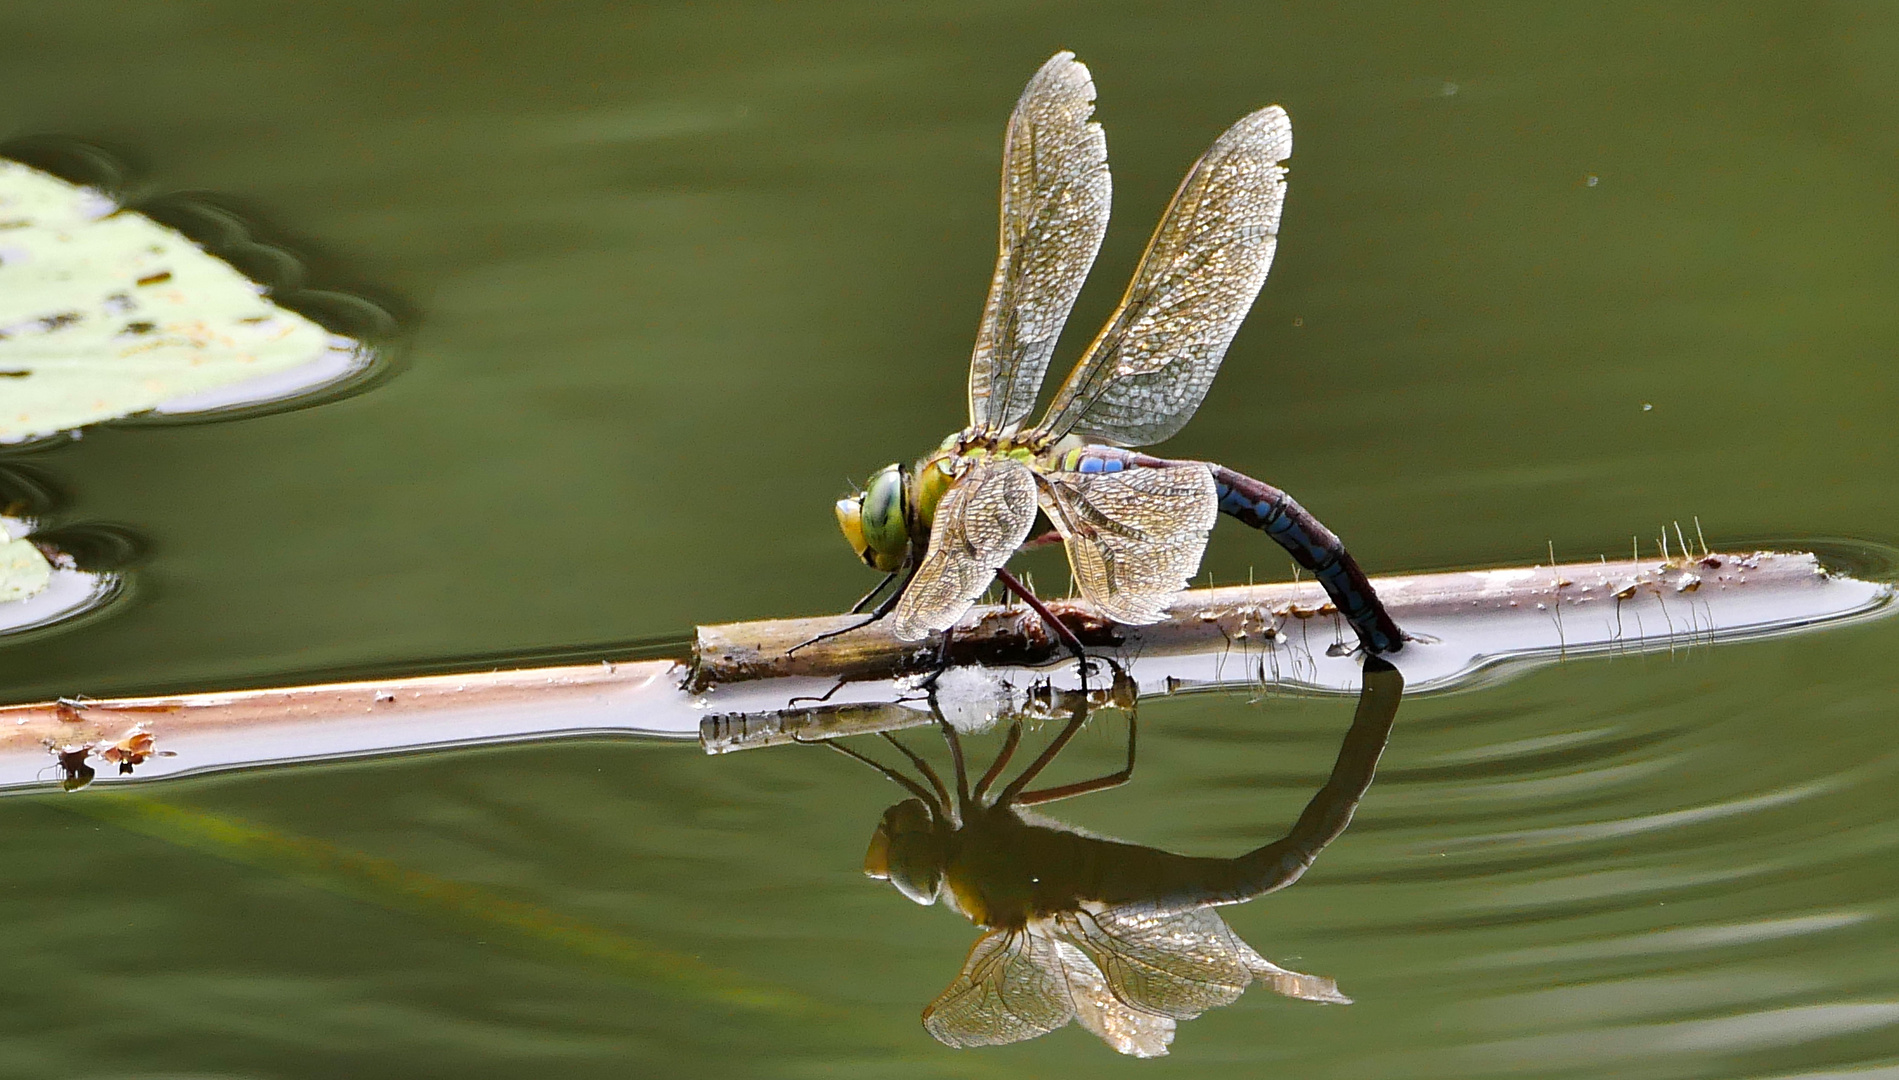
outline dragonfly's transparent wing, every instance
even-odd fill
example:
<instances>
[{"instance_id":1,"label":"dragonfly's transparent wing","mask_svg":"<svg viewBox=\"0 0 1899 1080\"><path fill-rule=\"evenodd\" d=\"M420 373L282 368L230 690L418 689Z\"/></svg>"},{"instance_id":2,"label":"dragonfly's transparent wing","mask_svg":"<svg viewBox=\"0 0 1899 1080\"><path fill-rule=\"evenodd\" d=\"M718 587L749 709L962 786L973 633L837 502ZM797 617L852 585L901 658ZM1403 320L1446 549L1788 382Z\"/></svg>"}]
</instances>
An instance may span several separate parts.
<instances>
[{"instance_id":1,"label":"dragonfly's transparent wing","mask_svg":"<svg viewBox=\"0 0 1899 1080\"><path fill-rule=\"evenodd\" d=\"M1096 92L1087 69L1067 51L1050 58L1030 81L1011 115L1005 138L1001 191L1000 251L971 362L969 389L971 424L996 434L1017 427L1033 408L1058 337L1098 251L1107 226L1111 187L1103 131L1090 120Z\"/></svg>"},{"instance_id":2,"label":"dragonfly's transparent wing","mask_svg":"<svg viewBox=\"0 0 1899 1080\"><path fill-rule=\"evenodd\" d=\"M1037 506L1035 477L1027 465L1013 458L975 458L938 503L928 548L917 572L894 610L893 634L901 640L918 640L953 625L993 581L996 572L1022 544L1034 522Z\"/></svg>"},{"instance_id":3,"label":"dragonfly's transparent wing","mask_svg":"<svg viewBox=\"0 0 1899 1080\"><path fill-rule=\"evenodd\" d=\"M1081 950L1098 968L1116 999L1134 1010L1185 1020L1238 999L1253 977L1240 950L1245 948L1216 912L1205 908L1166 912L1142 908L1110 907L1071 913L1058 917L1056 938Z\"/></svg>"},{"instance_id":4,"label":"dragonfly's transparent wing","mask_svg":"<svg viewBox=\"0 0 1899 1080\"><path fill-rule=\"evenodd\" d=\"M1183 427L1202 401L1232 339L1263 284L1273 256L1285 192L1283 160L1291 154L1291 126L1286 114L1276 105L1251 114L1226 131L1188 173L1165 214L1118 309L1056 395L1038 434L1051 442L1072 431L1096 441L1136 447L1164 440Z\"/></svg>"},{"instance_id":5,"label":"dragonfly's transparent wing","mask_svg":"<svg viewBox=\"0 0 1899 1080\"><path fill-rule=\"evenodd\" d=\"M1120 1053L1143 1058L1164 1056L1175 1035L1176 1023L1172 1018L1132 1008L1117 1000L1100 972L1081 950L1066 942L1056 941L1055 946L1077 1022Z\"/></svg>"},{"instance_id":6,"label":"dragonfly's transparent wing","mask_svg":"<svg viewBox=\"0 0 1899 1080\"><path fill-rule=\"evenodd\" d=\"M1047 514L1064 538L1074 579L1084 596L1111 618L1128 626L1159 622L1169 601L1196 572L1218 510L1216 487L1208 467L1197 463L1090 474L1067 472L1044 474Z\"/></svg>"},{"instance_id":7,"label":"dragonfly's transparent wing","mask_svg":"<svg viewBox=\"0 0 1899 1080\"><path fill-rule=\"evenodd\" d=\"M922 1012L923 1027L940 1042L953 1047L999 1045L1033 1038L1063 1026L1074 1017L1051 939L1025 930L989 930L975 942L956 980Z\"/></svg>"}]
</instances>

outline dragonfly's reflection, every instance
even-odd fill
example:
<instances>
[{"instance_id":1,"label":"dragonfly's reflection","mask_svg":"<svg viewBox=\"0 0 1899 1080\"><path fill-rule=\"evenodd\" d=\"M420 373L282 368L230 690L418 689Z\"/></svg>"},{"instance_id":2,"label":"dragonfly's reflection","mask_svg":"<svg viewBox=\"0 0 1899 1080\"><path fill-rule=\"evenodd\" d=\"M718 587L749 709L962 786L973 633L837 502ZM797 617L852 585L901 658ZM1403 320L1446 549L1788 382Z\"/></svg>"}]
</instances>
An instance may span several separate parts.
<instances>
[{"instance_id":1,"label":"dragonfly's reflection","mask_svg":"<svg viewBox=\"0 0 1899 1080\"><path fill-rule=\"evenodd\" d=\"M1110 694L1068 693L1056 697L1068 720L1042 753L1011 780L1001 781L1022 739L1022 722L1015 719L994 762L972 784L958 733L947 723L939 724L952 758L954 790L922 756L884 732L915 769L917 779L833 740L829 745L875 768L913 794L886 811L871 841L864 869L922 905L944 901L983 929L954 981L923 1013L923 1024L936 1039L955 1047L1004 1044L1036 1037L1075 1021L1122 1053L1145 1057L1165 1054L1179 1022L1235 1000L1256 980L1287 996L1318 1002L1349 1003L1332 979L1288 971L1269 962L1235 934L1213 907L1247 901L1295 882L1346 826L1373 776L1402 696L1403 679L1388 663L1369 658L1357 710L1330 777L1284 837L1235 858L1192 857L1087 834L1036 813L1030 807L1126 783L1135 767L1136 731L1131 686L1123 679ZM1096 779L1042 788L1029 787L1103 704L1117 705L1127 715L1128 755L1124 769Z\"/></svg>"}]
</instances>

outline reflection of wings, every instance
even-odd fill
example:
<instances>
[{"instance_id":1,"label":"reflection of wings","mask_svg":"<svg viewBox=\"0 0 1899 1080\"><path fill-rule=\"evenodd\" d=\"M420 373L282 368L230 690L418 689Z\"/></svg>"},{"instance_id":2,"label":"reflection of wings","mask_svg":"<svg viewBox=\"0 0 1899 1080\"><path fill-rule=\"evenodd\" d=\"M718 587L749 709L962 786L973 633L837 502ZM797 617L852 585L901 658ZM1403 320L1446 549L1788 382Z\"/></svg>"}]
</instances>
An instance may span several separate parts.
<instances>
[{"instance_id":1,"label":"reflection of wings","mask_svg":"<svg viewBox=\"0 0 1899 1080\"><path fill-rule=\"evenodd\" d=\"M1266 960L1236 937L1238 943L1245 953L1245 961L1256 980L1265 982L1275 993L1298 999L1335 1004L1351 1004L1352 1000L1339 991L1333 978L1303 974L1281 968Z\"/></svg>"},{"instance_id":2,"label":"reflection of wings","mask_svg":"<svg viewBox=\"0 0 1899 1080\"><path fill-rule=\"evenodd\" d=\"M1024 929L1012 931L990 930L975 942L957 978L922 1014L923 1024L933 1037L949 1046L964 1047L1005 1044L1033 1038L1065 1025L1075 1015L1059 974L1060 966L1051 940Z\"/></svg>"},{"instance_id":3,"label":"reflection of wings","mask_svg":"<svg viewBox=\"0 0 1899 1080\"><path fill-rule=\"evenodd\" d=\"M1164 1056L1175 1035L1176 1023L1173 1019L1132 1008L1118 1001L1100 972L1081 950L1066 942L1056 941L1055 948L1063 963L1063 971L1077 1022L1122 1054L1145 1058Z\"/></svg>"},{"instance_id":4,"label":"reflection of wings","mask_svg":"<svg viewBox=\"0 0 1899 1080\"><path fill-rule=\"evenodd\" d=\"M1044 473L1047 515L1064 537L1074 578L1085 597L1115 621L1131 626L1160 621L1168 601L1196 571L1219 508L1214 481L1206 465L1187 464L1163 467L1136 467L1113 473Z\"/></svg>"},{"instance_id":5,"label":"reflection of wings","mask_svg":"<svg viewBox=\"0 0 1899 1080\"><path fill-rule=\"evenodd\" d=\"M973 460L966 471L943 496L936 509L929 546L915 576L896 606L893 633L901 640L918 640L953 625L993 581L996 572L1023 543L1034 521L1037 506L1035 477L1026 464L1011 458L984 457Z\"/></svg>"},{"instance_id":6,"label":"reflection of wings","mask_svg":"<svg viewBox=\"0 0 1899 1080\"><path fill-rule=\"evenodd\" d=\"M1056 395L1037 434L1051 442L1072 431L1097 441L1134 447L1160 441L1180 430L1200 404L1232 339L1265 280L1274 251L1285 189L1282 162L1291 152L1291 127L1285 113L1275 106L1255 112L1228 129L1188 173L1167 210L1118 309Z\"/></svg>"},{"instance_id":7,"label":"reflection of wings","mask_svg":"<svg viewBox=\"0 0 1899 1080\"><path fill-rule=\"evenodd\" d=\"M923 1024L934 1037L950 1046L998 1045L1033 1038L1075 1020L1121 1053L1144 1058L1165 1055L1179 1021L1236 1000L1256 976L1279 993L1312 1001L1349 1003L1331 980L1284 970L1262 959L1209 908L1165 912L1136 906L1092 907L1032 920L1019 930L988 930L973 946L957 978L923 1013Z\"/></svg>"},{"instance_id":8,"label":"reflection of wings","mask_svg":"<svg viewBox=\"0 0 1899 1080\"><path fill-rule=\"evenodd\" d=\"M1101 244L1109 216L1110 182L1104 137L1099 124L1088 122L1096 94L1088 70L1067 51L1050 58L1030 81L1011 116L1005 138L1001 196L1000 252L971 362L969 390L971 424L996 434L1020 424L1035 404L1056 341Z\"/></svg>"},{"instance_id":9,"label":"reflection of wings","mask_svg":"<svg viewBox=\"0 0 1899 1080\"><path fill-rule=\"evenodd\" d=\"M1177 1019L1190 1019L1205 1011L1237 1000L1251 980L1251 973L1239 949L1245 948L1216 912L1205 908L1162 913L1126 908L1106 908L1058 916L1057 933L1062 940L1075 946L1099 969L1117 1000L1134 1009Z\"/></svg>"}]
</instances>

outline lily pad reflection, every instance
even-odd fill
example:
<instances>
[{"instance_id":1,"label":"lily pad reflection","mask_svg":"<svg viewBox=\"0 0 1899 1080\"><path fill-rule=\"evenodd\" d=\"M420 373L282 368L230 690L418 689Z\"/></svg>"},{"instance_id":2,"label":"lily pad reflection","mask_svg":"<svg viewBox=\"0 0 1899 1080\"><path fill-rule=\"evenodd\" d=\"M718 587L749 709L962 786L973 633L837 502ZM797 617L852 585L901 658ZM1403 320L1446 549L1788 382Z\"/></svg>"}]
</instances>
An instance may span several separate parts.
<instances>
[{"instance_id":1,"label":"lily pad reflection","mask_svg":"<svg viewBox=\"0 0 1899 1080\"><path fill-rule=\"evenodd\" d=\"M0 605L21 600L44 591L51 581L52 566L36 546L23 536L12 535L13 530L19 523L0 517Z\"/></svg>"},{"instance_id":2,"label":"lily pad reflection","mask_svg":"<svg viewBox=\"0 0 1899 1080\"><path fill-rule=\"evenodd\" d=\"M44 528L44 524L58 499L54 488L37 474L21 468L0 467L0 638L65 622L96 610L123 592L122 571L140 558L144 545L128 530L96 523Z\"/></svg>"}]
</instances>

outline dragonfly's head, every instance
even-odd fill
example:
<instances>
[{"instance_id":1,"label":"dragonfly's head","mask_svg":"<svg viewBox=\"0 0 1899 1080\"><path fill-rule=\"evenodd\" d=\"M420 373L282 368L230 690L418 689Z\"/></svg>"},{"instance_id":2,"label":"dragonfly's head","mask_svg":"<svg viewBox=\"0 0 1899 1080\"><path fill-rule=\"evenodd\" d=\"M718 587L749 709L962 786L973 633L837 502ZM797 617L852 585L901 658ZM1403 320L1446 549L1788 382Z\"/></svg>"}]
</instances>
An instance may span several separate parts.
<instances>
[{"instance_id":1,"label":"dragonfly's head","mask_svg":"<svg viewBox=\"0 0 1899 1080\"><path fill-rule=\"evenodd\" d=\"M864 871L870 877L888 881L910 900L923 905L935 904L942 889L948 837L946 826L922 800L912 798L889 808L875 831L865 858Z\"/></svg>"},{"instance_id":2,"label":"dragonfly's head","mask_svg":"<svg viewBox=\"0 0 1899 1080\"><path fill-rule=\"evenodd\" d=\"M872 476L864 492L836 502L835 509L841 530L857 555L868 565L880 571L893 572L904 565L910 555L910 481L902 467L893 463Z\"/></svg>"}]
</instances>

